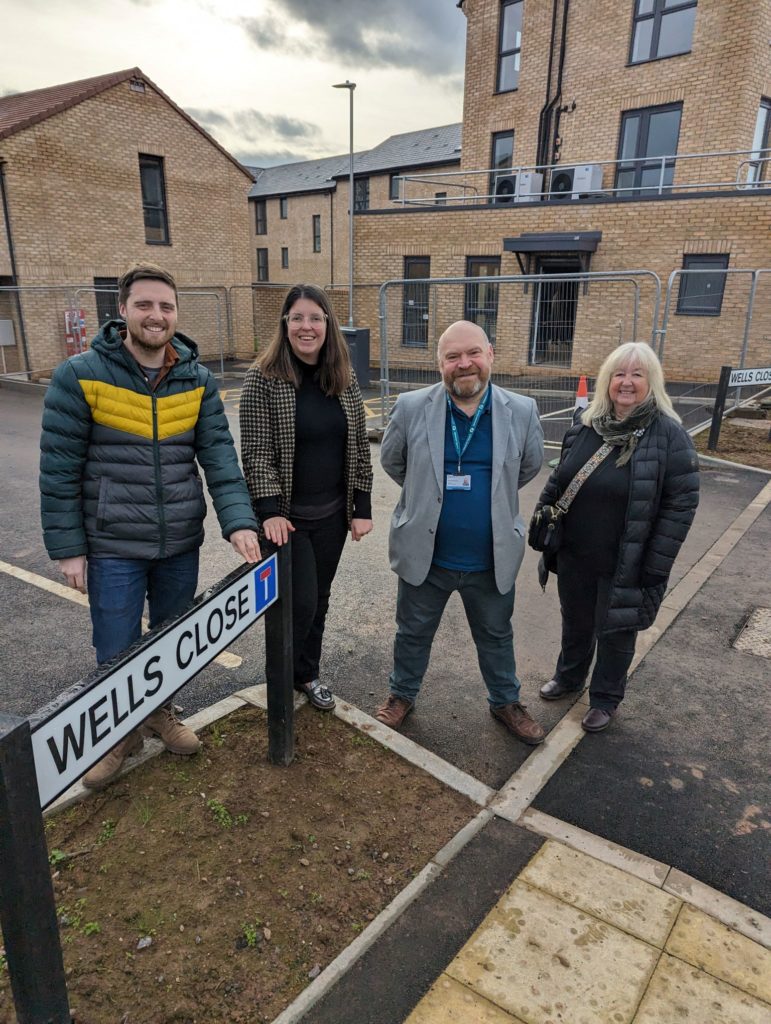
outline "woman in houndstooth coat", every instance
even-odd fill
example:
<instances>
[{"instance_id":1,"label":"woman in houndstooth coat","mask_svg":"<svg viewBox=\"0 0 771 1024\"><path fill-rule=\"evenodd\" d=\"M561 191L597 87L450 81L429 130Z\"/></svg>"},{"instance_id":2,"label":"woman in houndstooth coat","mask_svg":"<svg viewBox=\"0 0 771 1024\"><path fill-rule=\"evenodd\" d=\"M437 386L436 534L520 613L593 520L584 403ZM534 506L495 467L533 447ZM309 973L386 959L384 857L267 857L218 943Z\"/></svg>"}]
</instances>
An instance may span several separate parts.
<instances>
[{"instance_id":1,"label":"woman in houndstooth coat","mask_svg":"<svg viewBox=\"0 0 771 1024\"><path fill-rule=\"evenodd\" d=\"M242 463L254 510L261 523L261 532L270 543L280 547L292 534L294 685L319 710L330 710L336 705L331 691L318 679L322 641L331 588L347 535L357 542L372 530L371 505L372 470L363 403L344 339L325 292L313 285L295 285L284 299L276 337L247 372L240 403Z\"/></svg>"}]
</instances>

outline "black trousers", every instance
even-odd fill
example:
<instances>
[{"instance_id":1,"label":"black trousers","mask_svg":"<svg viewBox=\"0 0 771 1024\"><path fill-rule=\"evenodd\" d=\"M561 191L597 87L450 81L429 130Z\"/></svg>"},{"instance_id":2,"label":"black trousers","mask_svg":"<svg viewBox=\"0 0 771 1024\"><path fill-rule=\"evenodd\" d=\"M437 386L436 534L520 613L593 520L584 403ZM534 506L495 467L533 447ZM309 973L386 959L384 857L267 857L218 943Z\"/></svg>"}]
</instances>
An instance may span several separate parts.
<instances>
[{"instance_id":1,"label":"black trousers","mask_svg":"<svg viewBox=\"0 0 771 1024\"><path fill-rule=\"evenodd\" d=\"M318 678L323 636L332 585L348 532L345 509L323 519L308 520L291 517L296 530L292 535L292 589L294 664L294 680L296 686Z\"/></svg>"},{"instance_id":2,"label":"black trousers","mask_svg":"<svg viewBox=\"0 0 771 1024\"><path fill-rule=\"evenodd\" d=\"M581 689L585 683L596 650L596 660L589 684L590 707L613 711L624 698L628 670L634 655L637 630L627 630L597 635L597 625L605 618L612 577L596 573L589 563L561 551L558 556L558 588L562 617L562 643L554 678L568 688Z\"/></svg>"}]
</instances>

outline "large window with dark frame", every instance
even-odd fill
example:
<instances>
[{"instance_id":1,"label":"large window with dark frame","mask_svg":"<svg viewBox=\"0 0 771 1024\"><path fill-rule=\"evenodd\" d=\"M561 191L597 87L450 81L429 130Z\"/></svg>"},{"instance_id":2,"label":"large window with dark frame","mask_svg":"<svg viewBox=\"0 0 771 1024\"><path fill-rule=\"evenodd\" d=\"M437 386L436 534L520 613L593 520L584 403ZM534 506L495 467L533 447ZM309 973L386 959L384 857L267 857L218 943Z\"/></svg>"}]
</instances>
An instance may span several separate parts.
<instances>
[{"instance_id":1,"label":"large window with dark frame","mask_svg":"<svg viewBox=\"0 0 771 1024\"><path fill-rule=\"evenodd\" d=\"M702 316L720 316L725 286L726 274L718 272L728 269L730 254L686 254L683 258L683 270L690 271L680 275L677 307L676 312L681 315Z\"/></svg>"},{"instance_id":2,"label":"large window with dark frame","mask_svg":"<svg viewBox=\"0 0 771 1024\"><path fill-rule=\"evenodd\" d=\"M523 0L503 0L500 11L499 40L496 87L497 92L511 91L517 89L519 80L521 51L523 8Z\"/></svg>"},{"instance_id":3,"label":"large window with dark frame","mask_svg":"<svg viewBox=\"0 0 771 1024\"><path fill-rule=\"evenodd\" d=\"M362 212L369 209L370 189L370 179L366 176L354 178L354 212Z\"/></svg>"},{"instance_id":4,"label":"large window with dark frame","mask_svg":"<svg viewBox=\"0 0 771 1024\"><path fill-rule=\"evenodd\" d=\"M469 321L478 325L484 330L493 346L496 338L499 286L494 283L481 281L465 284L464 318ZM500 275L501 257L466 257L466 277L491 277Z\"/></svg>"},{"instance_id":5,"label":"large window with dark frame","mask_svg":"<svg viewBox=\"0 0 771 1024\"><path fill-rule=\"evenodd\" d=\"M312 235L313 253L321 253L321 215L312 215Z\"/></svg>"},{"instance_id":6,"label":"large window with dark frame","mask_svg":"<svg viewBox=\"0 0 771 1024\"><path fill-rule=\"evenodd\" d=\"M428 343L429 295L430 285L424 281L419 282L415 279L426 279L430 277L430 257L424 256L404 257L404 274L405 282L403 290L403 329L402 344L407 347L427 348Z\"/></svg>"},{"instance_id":7,"label":"large window with dark frame","mask_svg":"<svg viewBox=\"0 0 771 1024\"><path fill-rule=\"evenodd\" d=\"M651 195L669 191L674 179L675 159L678 145L682 103L678 103L629 111L622 113L615 186L617 190L626 189L620 195Z\"/></svg>"},{"instance_id":8,"label":"large window with dark frame","mask_svg":"<svg viewBox=\"0 0 771 1024\"><path fill-rule=\"evenodd\" d=\"M768 185L768 180L771 175L771 153L769 149L771 145L771 99L763 97L760 103L753 136L751 161L748 166L747 183L759 187L762 182Z\"/></svg>"},{"instance_id":9,"label":"large window with dark frame","mask_svg":"<svg viewBox=\"0 0 771 1024\"><path fill-rule=\"evenodd\" d=\"M256 253L257 282L267 282L269 279L268 256L268 248L257 248Z\"/></svg>"},{"instance_id":10,"label":"large window with dark frame","mask_svg":"<svg viewBox=\"0 0 771 1024\"><path fill-rule=\"evenodd\" d=\"M169 235L166 190L163 158L146 154L139 154L139 163L141 190L145 231L146 244L169 244Z\"/></svg>"},{"instance_id":11,"label":"large window with dark frame","mask_svg":"<svg viewBox=\"0 0 771 1024\"><path fill-rule=\"evenodd\" d=\"M118 279L113 277L95 277L93 281L95 292L97 319L100 326L110 320L117 319L119 315L117 295L118 291Z\"/></svg>"},{"instance_id":12,"label":"large window with dark frame","mask_svg":"<svg viewBox=\"0 0 771 1024\"><path fill-rule=\"evenodd\" d=\"M687 53L691 50L697 0L636 0L635 5L629 63L633 64Z\"/></svg>"},{"instance_id":13,"label":"large window with dark frame","mask_svg":"<svg viewBox=\"0 0 771 1024\"><path fill-rule=\"evenodd\" d=\"M495 198L498 195L501 178L508 177L507 173L513 167L514 139L514 130L493 133L491 139L491 168L489 184L489 193L492 202Z\"/></svg>"},{"instance_id":14,"label":"large window with dark frame","mask_svg":"<svg viewBox=\"0 0 771 1024\"><path fill-rule=\"evenodd\" d=\"M257 235L263 235L267 234L267 203L265 199L255 200L255 229Z\"/></svg>"}]
</instances>

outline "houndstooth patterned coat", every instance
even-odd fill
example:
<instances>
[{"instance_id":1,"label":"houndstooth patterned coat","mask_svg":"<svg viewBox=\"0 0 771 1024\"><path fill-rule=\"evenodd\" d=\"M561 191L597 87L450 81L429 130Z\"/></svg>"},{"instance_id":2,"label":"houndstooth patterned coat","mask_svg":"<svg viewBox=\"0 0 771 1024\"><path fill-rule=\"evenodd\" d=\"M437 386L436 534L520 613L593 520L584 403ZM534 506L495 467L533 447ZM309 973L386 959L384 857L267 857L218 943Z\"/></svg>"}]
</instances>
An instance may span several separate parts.
<instances>
[{"instance_id":1,"label":"houndstooth patterned coat","mask_svg":"<svg viewBox=\"0 0 771 1024\"><path fill-rule=\"evenodd\" d=\"M274 496L278 498L279 514L288 518L292 494L292 479L294 458L296 393L293 384L274 378L267 378L258 366L252 366L247 373L240 400L241 449L243 469L253 506L258 499ZM364 408L358 383L352 371L352 384L338 397L347 421L346 454L344 472L346 488L346 512L349 526L353 515L354 490L371 492L373 479L369 441L366 433Z\"/></svg>"}]
</instances>

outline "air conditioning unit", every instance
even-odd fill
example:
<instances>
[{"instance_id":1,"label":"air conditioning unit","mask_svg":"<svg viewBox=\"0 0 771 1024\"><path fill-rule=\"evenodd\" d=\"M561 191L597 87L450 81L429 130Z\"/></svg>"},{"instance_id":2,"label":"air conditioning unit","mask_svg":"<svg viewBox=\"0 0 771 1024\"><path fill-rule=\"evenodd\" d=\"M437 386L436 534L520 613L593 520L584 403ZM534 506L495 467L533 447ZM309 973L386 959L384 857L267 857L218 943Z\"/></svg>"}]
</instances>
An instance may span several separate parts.
<instances>
[{"instance_id":1,"label":"air conditioning unit","mask_svg":"<svg viewBox=\"0 0 771 1024\"><path fill-rule=\"evenodd\" d=\"M517 192L517 174L501 174L496 177L495 181L494 196L493 201L496 205L501 204L510 204L516 202Z\"/></svg>"},{"instance_id":2,"label":"air conditioning unit","mask_svg":"<svg viewBox=\"0 0 771 1024\"><path fill-rule=\"evenodd\" d=\"M552 171L549 195L549 199L569 199L576 200L588 194L601 191L602 187L602 166L595 164L589 164L570 167L562 167Z\"/></svg>"},{"instance_id":3,"label":"air conditioning unit","mask_svg":"<svg viewBox=\"0 0 771 1024\"><path fill-rule=\"evenodd\" d=\"M539 172L523 171L518 175L517 184L516 197L518 203L527 202L540 202L543 185L543 175Z\"/></svg>"}]
</instances>

